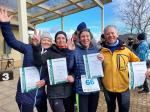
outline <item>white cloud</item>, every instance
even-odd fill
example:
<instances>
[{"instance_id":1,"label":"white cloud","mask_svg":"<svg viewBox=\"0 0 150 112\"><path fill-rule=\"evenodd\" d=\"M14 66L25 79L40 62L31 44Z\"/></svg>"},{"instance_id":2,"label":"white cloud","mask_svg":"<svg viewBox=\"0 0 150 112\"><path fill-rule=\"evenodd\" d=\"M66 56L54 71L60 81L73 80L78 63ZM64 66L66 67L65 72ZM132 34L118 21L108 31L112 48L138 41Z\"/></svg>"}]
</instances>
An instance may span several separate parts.
<instances>
[{"instance_id":1,"label":"white cloud","mask_svg":"<svg viewBox=\"0 0 150 112\"><path fill-rule=\"evenodd\" d=\"M69 39L73 36L71 35L76 31L72 29L71 29L67 32L66 33Z\"/></svg>"},{"instance_id":2,"label":"white cloud","mask_svg":"<svg viewBox=\"0 0 150 112\"><path fill-rule=\"evenodd\" d=\"M99 33L93 33L93 36L97 42L101 39L100 38L101 34Z\"/></svg>"}]
</instances>

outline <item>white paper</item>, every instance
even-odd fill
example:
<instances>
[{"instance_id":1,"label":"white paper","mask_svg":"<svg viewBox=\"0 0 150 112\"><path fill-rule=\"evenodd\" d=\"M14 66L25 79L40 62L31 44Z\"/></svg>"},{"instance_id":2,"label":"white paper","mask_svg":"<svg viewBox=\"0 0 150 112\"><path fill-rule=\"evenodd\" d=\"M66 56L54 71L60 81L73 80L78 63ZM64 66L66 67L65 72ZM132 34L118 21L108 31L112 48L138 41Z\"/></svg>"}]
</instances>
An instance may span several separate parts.
<instances>
[{"instance_id":1,"label":"white paper","mask_svg":"<svg viewBox=\"0 0 150 112\"><path fill-rule=\"evenodd\" d=\"M146 64L146 62L130 62L129 64L128 62L129 72L129 81L130 81L129 85L129 89L134 89L136 87L143 85L143 84L145 80L145 74L147 69Z\"/></svg>"},{"instance_id":2,"label":"white paper","mask_svg":"<svg viewBox=\"0 0 150 112\"><path fill-rule=\"evenodd\" d=\"M93 54L83 55L85 68L86 73L86 77L89 78L103 77L103 71L102 62L98 59L97 58L98 53Z\"/></svg>"},{"instance_id":3,"label":"white paper","mask_svg":"<svg viewBox=\"0 0 150 112\"><path fill-rule=\"evenodd\" d=\"M100 89L99 84L97 78L89 79L87 79L85 75L81 75L81 81L83 92L90 92L99 91Z\"/></svg>"},{"instance_id":4,"label":"white paper","mask_svg":"<svg viewBox=\"0 0 150 112\"><path fill-rule=\"evenodd\" d=\"M50 85L54 85L55 84L67 82L67 78L68 74L67 69L66 58L57 58L59 59L55 59L47 60L48 71L49 73Z\"/></svg>"},{"instance_id":5,"label":"white paper","mask_svg":"<svg viewBox=\"0 0 150 112\"><path fill-rule=\"evenodd\" d=\"M21 87L22 93L27 92L33 89L36 89L37 88L36 83L37 82L40 80L40 75L38 69L35 67L22 67L24 68L20 68L20 73L21 83Z\"/></svg>"}]
</instances>

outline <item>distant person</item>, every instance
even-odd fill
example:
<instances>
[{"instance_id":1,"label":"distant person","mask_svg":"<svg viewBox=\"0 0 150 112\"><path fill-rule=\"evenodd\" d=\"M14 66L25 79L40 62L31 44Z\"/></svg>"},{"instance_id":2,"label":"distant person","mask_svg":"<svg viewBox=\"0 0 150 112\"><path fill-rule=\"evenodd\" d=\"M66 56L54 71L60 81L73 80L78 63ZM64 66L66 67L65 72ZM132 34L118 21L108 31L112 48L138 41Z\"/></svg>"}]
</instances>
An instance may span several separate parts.
<instances>
[{"instance_id":1,"label":"distant person","mask_svg":"<svg viewBox=\"0 0 150 112\"><path fill-rule=\"evenodd\" d=\"M101 44L104 44L105 42L105 38L104 34L101 34Z\"/></svg>"},{"instance_id":2,"label":"distant person","mask_svg":"<svg viewBox=\"0 0 150 112\"><path fill-rule=\"evenodd\" d=\"M71 38L74 43L76 43L78 40L77 31L76 31L72 34L72 38Z\"/></svg>"},{"instance_id":3,"label":"distant person","mask_svg":"<svg viewBox=\"0 0 150 112\"><path fill-rule=\"evenodd\" d=\"M82 29L87 29L87 26L85 22L81 22L77 27L75 32L74 33L72 38L73 38L75 44L76 46L78 43L78 46L80 41L79 40L79 35L80 31L84 30ZM95 39L93 37L92 40L93 45L95 45L96 47L97 44Z\"/></svg>"},{"instance_id":4,"label":"distant person","mask_svg":"<svg viewBox=\"0 0 150 112\"><path fill-rule=\"evenodd\" d=\"M147 61L148 60L149 46L147 41L146 40L146 34L144 33L140 33L137 37L138 42L138 46L137 47L135 50L135 51L137 55L140 59L142 61ZM147 80L145 79L143 86L143 88L140 92L139 90L139 93L149 93L149 89Z\"/></svg>"},{"instance_id":5,"label":"distant person","mask_svg":"<svg viewBox=\"0 0 150 112\"><path fill-rule=\"evenodd\" d=\"M137 38L134 38L132 48L133 51L135 52L139 44L138 42L139 42Z\"/></svg>"},{"instance_id":6,"label":"distant person","mask_svg":"<svg viewBox=\"0 0 150 112\"><path fill-rule=\"evenodd\" d=\"M101 48L103 45L105 41L104 33L103 35L102 33L99 41L97 44L98 48Z\"/></svg>"},{"instance_id":7,"label":"distant person","mask_svg":"<svg viewBox=\"0 0 150 112\"><path fill-rule=\"evenodd\" d=\"M128 37L126 44L128 48L134 52L135 54L135 50L138 46L138 42L136 38L132 37Z\"/></svg>"},{"instance_id":8,"label":"distant person","mask_svg":"<svg viewBox=\"0 0 150 112\"><path fill-rule=\"evenodd\" d=\"M87 28L86 23L85 22L81 22L77 27L75 32L73 33L72 38L73 41L75 45L79 44L79 39L78 34L79 36L80 31L86 28Z\"/></svg>"},{"instance_id":9,"label":"distant person","mask_svg":"<svg viewBox=\"0 0 150 112\"><path fill-rule=\"evenodd\" d=\"M115 26L111 25L109 25L105 27L104 32L105 42L100 52L104 57L103 66L104 74L104 78L103 76L102 81L104 88L104 94L107 105L107 111L110 112L115 112L116 108L116 101L117 101L119 112L129 112L130 102L130 96L129 83L128 66L128 62L136 62L141 60L130 50L125 46L123 42L118 39L119 35L117 30Z\"/></svg>"},{"instance_id":10,"label":"distant person","mask_svg":"<svg viewBox=\"0 0 150 112\"><path fill-rule=\"evenodd\" d=\"M146 74L145 74L147 79L150 79L150 68L148 68Z\"/></svg>"},{"instance_id":11,"label":"distant person","mask_svg":"<svg viewBox=\"0 0 150 112\"><path fill-rule=\"evenodd\" d=\"M128 40L128 46L132 46L133 45L133 41L134 41L132 37L129 37Z\"/></svg>"},{"instance_id":12,"label":"distant person","mask_svg":"<svg viewBox=\"0 0 150 112\"><path fill-rule=\"evenodd\" d=\"M7 11L6 9L0 9L0 25L2 33L3 36L6 42L9 46L23 54L24 54L23 64L22 67L27 67L34 66L32 52L33 54L32 45L30 44L26 44L20 41L16 40L16 39L12 31L10 23L11 17L12 16L8 16ZM45 87L40 88L37 90L33 90L27 93L22 93L21 90L20 78L19 78L17 87L16 100L17 103L19 108L20 112L33 112L34 106L36 106L38 112L47 112L47 99L45 89ZM42 39L41 43L43 47L45 46L50 47L51 45L51 39L48 40L50 40L49 43L43 41ZM37 96L36 94L37 91Z\"/></svg>"}]
</instances>

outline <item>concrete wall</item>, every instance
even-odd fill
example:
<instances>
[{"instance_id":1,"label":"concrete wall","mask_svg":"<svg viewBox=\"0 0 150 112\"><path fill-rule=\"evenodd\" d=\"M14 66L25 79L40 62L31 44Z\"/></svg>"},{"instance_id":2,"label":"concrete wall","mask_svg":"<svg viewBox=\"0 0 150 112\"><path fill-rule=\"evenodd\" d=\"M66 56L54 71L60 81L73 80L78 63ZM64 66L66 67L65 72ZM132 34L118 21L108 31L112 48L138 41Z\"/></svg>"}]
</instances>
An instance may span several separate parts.
<instances>
[{"instance_id":1,"label":"concrete wall","mask_svg":"<svg viewBox=\"0 0 150 112\"><path fill-rule=\"evenodd\" d=\"M11 49L11 53L8 55L9 57L14 59L14 63L15 67L20 67L22 63L22 58L21 53L13 49ZM0 57L3 58L1 57L6 57L6 54L4 54L4 39L1 33L1 30L0 32ZM21 38L19 38L19 31L18 27L14 26L13 28L12 26L13 32L17 40L21 40Z\"/></svg>"}]
</instances>

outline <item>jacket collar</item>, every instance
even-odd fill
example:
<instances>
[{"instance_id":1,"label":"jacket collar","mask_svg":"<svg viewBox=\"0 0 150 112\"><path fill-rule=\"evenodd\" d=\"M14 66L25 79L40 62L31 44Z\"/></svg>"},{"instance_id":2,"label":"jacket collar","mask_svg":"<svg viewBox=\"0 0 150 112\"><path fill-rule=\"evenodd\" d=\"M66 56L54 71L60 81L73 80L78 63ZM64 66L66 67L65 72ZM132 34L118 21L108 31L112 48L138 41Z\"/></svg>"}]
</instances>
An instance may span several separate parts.
<instances>
[{"instance_id":1,"label":"jacket collar","mask_svg":"<svg viewBox=\"0 0 150 112\"><path fill-rule=\"evenodd\" d=\"M119 47L115 50L121 50L125 49L125 45L126 46L124 42L119 39L118 40L119 42L117 46ZM108 46L105 42L102 48L109 48L106 46Z\"/></svg>"}]
</instances>

